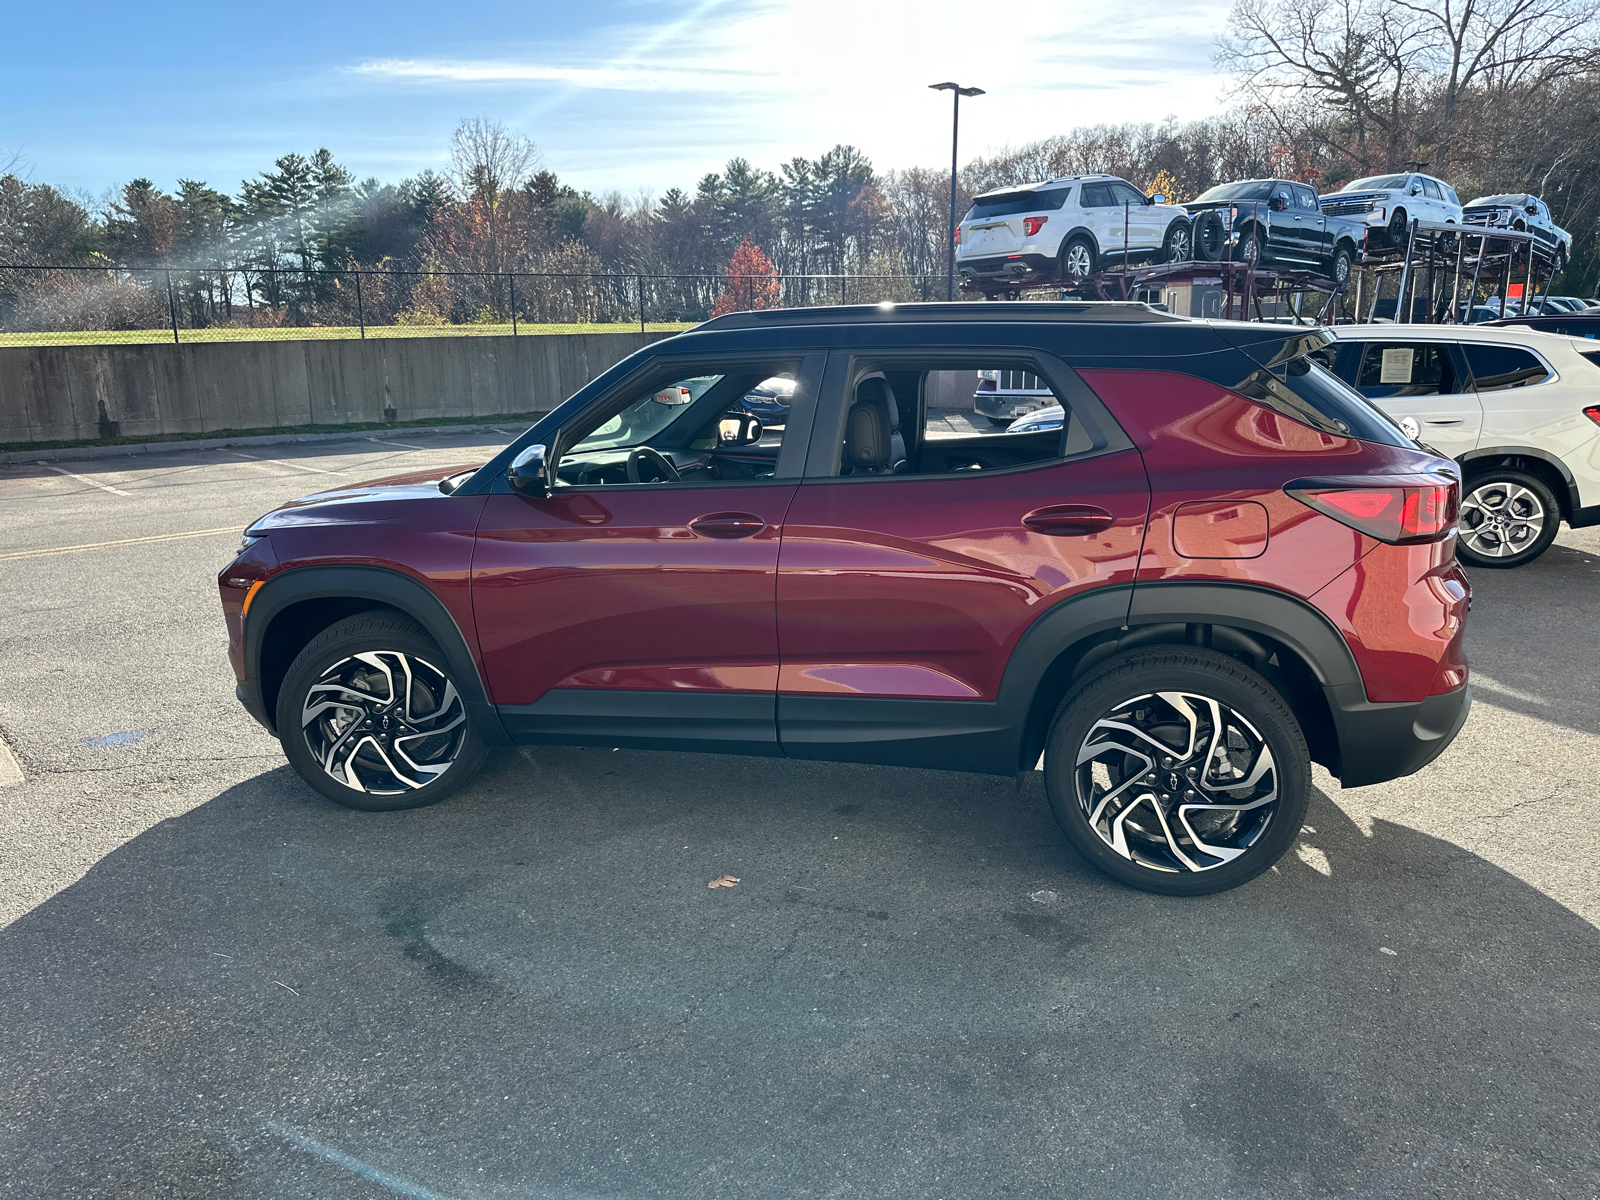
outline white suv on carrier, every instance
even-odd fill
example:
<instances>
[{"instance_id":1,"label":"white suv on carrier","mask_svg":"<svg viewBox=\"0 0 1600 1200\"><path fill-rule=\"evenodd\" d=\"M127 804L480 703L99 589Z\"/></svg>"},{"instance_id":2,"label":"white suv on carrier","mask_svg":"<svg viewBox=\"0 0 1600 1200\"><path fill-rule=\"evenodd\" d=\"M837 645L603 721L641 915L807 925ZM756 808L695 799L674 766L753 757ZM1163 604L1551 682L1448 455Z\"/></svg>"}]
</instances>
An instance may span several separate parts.
<instances>
[{"instance_id":1,"label":"white suv on carrier","mask_svg":"<svg viewBox=\"0 0 1600 1200\"><path fill-rule=\"evenodd\" d=\"M1163 195L1148 196L1123 179L1107 175L1083 175L992 191L977 197L957 228L956 265L964 286L988 292L1010 285L1078 281L1127 255L1130 261L1181 261L1191 258L1192 224L1185 208L1167 204Z\"/></svg>"},{"instance_id":2,"label":"white suv on carrier","mask_svg":"<svg viewBox=\"0 0 1600 1200\"><path fill-rule=\"evenodd\" d=\"M1334 327L1337 343L1327 351L1330 369L1393 418L1406 432L1459 462L1463 469L1459 553L1473 567L1516 567L1536 559L1553 541L1563 518L1574 528L1600 524L1600 354L1593 341L1505 327L1483 328L1440 325L1355 325Z\"/></svg>"},{"instance_id":3,"label":"white suv on carrier","mask_svg":"<svg viewBox=\"0 0 1600 1200\"><path fill-rule=\"evenodd\" d=\"M1463 221L1463 207L1455 191L1441 179L1417 173L1398 173L1354 179L1338 191L1320 196L1320 207L1324 214L1342 216L1367 223L1372 229L1370 244L1376 246L1381 241L1389 247L1400 247L1406 244L1409 221L1414 219L1460 225Z\"/></svg>"}]
</instances>

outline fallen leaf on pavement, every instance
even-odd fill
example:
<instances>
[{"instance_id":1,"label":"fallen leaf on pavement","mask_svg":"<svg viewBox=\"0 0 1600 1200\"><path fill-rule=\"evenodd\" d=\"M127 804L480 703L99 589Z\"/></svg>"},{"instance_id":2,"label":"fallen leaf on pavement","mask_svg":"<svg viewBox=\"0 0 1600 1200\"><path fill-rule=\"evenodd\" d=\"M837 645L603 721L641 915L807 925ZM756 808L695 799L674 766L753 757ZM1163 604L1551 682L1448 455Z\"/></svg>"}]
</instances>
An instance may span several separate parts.
<instances>
[{"instance_id":1,"label":"fallen leaf on pavement","mask_svg":"<svg viewBox=\"0 0 1600 1200\"><path fill-rule=\"evenodd\" d=\"M740 878L729 875L725 875L707 884L708 888L728 887L732 887L741 882Z\"/></svg>"}]
</instances>

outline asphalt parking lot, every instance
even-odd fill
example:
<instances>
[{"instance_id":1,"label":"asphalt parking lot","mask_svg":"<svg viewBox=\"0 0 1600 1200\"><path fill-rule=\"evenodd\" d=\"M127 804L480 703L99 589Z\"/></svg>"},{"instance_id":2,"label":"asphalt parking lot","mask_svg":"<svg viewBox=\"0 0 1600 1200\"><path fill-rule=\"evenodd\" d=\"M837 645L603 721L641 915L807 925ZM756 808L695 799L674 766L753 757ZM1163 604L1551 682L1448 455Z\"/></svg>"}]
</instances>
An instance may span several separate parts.
<instances>
[{"instance_id":1,"label":"asphalt parking lot","mask_svg":"<svg viewBox=\"0 0 1600 1200\"><path fill-rule=\"evenodd\" d=\"M0 467L0 728L25 776L0 797L0 1195L39 1197L981 1197L1589 1197L1600 1195L1600 820L1600 530L1566 532L1540 562L1518 572L1475 572L1470 644L1477 707L1448 756L1414 778L1345 793L1323 773L1300 844L1273 872L1226 896L1181 902L1124 890L1085 867L1058 835L1038 781L765 760L556 748L498 753L475 787L438 808L373 816L339 809L303 786L234 699L214 581L249 520L286 499L344 481L483 458L496 438L422 436Z\"/></svg>"}]
</instances>

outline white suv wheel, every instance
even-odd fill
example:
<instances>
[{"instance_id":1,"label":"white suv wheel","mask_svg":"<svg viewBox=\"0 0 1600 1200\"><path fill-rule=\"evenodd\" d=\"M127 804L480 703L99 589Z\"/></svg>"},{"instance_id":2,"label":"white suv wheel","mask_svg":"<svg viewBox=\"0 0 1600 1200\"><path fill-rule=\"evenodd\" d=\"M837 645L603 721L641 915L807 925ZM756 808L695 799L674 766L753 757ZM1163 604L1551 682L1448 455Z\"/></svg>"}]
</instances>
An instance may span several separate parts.
<instances>
[{"instance_id":1,"label":"white suv wheel","mask_svg":"<svg viewBox=\"0 0 1600 1200\"><path fill-rule=\"evenodd\" d=\"M1553 542L1561 520L1559 508L1548 488L1538 479L1521 471L1497 470L1467 480L1461 505L1459 525L1461 557L1471 565L1486 567L1518 567L1538 557Z\"/></svg>"}]
</instances>

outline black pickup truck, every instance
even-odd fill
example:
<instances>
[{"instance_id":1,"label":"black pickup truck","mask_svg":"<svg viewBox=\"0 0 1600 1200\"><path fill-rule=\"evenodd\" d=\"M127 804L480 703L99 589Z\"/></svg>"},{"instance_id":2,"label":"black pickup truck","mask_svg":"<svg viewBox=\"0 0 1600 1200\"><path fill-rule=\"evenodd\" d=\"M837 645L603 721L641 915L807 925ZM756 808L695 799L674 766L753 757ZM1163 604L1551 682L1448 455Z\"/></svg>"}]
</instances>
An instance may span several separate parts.
<instances>
[{"instance_id":1,"label":"black pickup truck","mask_svg":"<svg viewBox=\"0 0 1600 1200\"><path fill-rule=\"evenodd\" d=\"M1313 269L1340 285L1347 281L1352 267L1365 251L1366 224L1321 212L1315 189L1294 181L1267 179L1219 184L1182 206L1194 217L1194 258L1210 261L1233 260Z\"/></svg>"}]
</instances>

